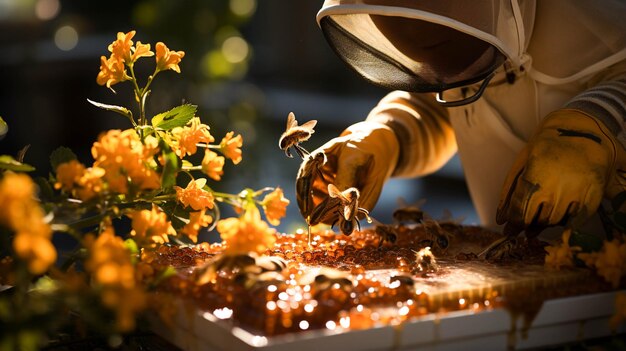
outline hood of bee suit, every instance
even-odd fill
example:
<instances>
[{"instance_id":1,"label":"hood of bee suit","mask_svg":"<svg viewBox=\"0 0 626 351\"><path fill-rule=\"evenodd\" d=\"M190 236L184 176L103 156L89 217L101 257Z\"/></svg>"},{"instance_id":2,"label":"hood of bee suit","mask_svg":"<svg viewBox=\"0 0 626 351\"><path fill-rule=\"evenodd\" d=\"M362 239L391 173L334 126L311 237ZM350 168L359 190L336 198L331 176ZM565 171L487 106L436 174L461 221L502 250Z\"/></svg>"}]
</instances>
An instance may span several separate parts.
<instances>
[{"instance_id":1,"label":"hood of bee suit","mask_svg":"<svg viewBox=\"0 0 626 351\"><path fill-rule=\"evenodd\" d=\"M330 45L344 61L366 80L386 88L417 92L438 92L483 81L505 62L508 70L519 73L521 65L532 78L545 84L566 84L597 72L626 58L626 2L618 0L554 0L539 2L532 0L479 0L465 1L443 0L326 0L317 15L317 21Z\"/></svg>"},{"instance_id":2,"label":"hood of bee suit","mask_svg":"<svg viewBox=\"0 0 626 351\"><path fill-rule=\"evenodd\" d=\"M528 17L527 26L531 28L534 14L534 1L525 1L524 15L517 2L500 0L446 1L442 0L326 0L316 19L327 40L336 52L346 63L367 80L382 87L415 92L437 92L478 82L485 79L508 59L515 65L519 65L526 43L524 16Z\"/></svg>"}]
</instances>

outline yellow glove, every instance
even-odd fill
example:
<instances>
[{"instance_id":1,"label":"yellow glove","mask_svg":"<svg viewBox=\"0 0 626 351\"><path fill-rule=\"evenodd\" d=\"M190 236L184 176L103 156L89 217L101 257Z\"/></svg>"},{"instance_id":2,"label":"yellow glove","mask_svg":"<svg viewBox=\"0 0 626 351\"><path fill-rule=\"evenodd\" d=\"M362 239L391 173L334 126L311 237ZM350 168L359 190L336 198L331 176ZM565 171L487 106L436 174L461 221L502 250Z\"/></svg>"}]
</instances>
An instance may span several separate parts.
<instances>
[{"instance_id":1,"label":"yellow glove","mask_svg":"<svg viewBox=\"0 0 626 351\"><path fill-rule=\"evenodd\" d=\"M626 152L606 126L595 118L575 109L560 109L547 116L542 125L517 158L505 181L498 208L496 220L498 224L506 223L509 228L518 228L514 234L518 234L521 229L562 224L569 218L577 217L581 220L589 219L597 210L604 195L611 197L624 189L616 176L616 168L625 164Z\"/></svg>"},{"instance_id":2,"label":"yellow glove","mask_svg":"<svg viewBox=\"0 0 626 351\"><path fill-rule=\"evenodd\" d=\"M371 211L378 199L385 181L390 177L395 168L399 153L399 143L394 133L388 126L377 122L365 121L353 125L348 128L338 137L331 140L312 152L301 164L296 183L296 190L297 200L302 216L307 219L313 209L328 197L328 183L334 184L341 191L354 186L360 191L358 206ZM336 216L323 218L323 223L332 224Z\"/></svg>"}]
</instances>

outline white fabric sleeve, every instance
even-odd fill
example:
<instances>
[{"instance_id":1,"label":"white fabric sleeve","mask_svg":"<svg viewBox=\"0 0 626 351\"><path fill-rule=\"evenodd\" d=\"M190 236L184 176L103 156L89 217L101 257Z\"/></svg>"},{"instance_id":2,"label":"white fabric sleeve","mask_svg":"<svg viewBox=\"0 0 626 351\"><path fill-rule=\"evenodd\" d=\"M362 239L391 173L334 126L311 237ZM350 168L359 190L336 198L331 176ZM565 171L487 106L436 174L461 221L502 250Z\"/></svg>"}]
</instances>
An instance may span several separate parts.
<instances>
[{"instance_id":1,"label":"white fabric sleeve","mask_svg":"<svg viewBox=\"0 0 626 351\"><path fill-rule=\"evenodd\" d=\"M457 151L457 146L453 130L447 110L436 102L433 94L418 94L401 91L394 91L385 96L369 114L366 120L379 122L389 126L394 132L400 144L399 158L392 177L411 177L427 175L440 169Z\"/></svg>"},{"instance_id":2,"label":"white fabric sleeve","mask_svg":"<svg viewBox=\"0 0 626 351\"><path fill-rule=\"evenodd\" d=\"M609 130L614 133L617 139L626 149L626 73L612 79L601 82L591 88L576 96L567 103L564 108L576 109L596 118L604 123Z\"/></svg>"}]
</instances>

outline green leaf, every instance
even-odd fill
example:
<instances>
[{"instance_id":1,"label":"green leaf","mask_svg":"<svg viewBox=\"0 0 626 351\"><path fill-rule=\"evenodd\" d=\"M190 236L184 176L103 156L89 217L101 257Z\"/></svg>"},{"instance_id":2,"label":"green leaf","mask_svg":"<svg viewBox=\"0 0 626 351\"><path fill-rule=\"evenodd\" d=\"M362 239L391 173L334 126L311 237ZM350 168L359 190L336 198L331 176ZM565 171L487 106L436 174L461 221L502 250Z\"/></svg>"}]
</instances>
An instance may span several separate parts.
<instances>
[{"instance_id":1,"label":"green leaf","mask_svg":"<svg viewBox=\"0 0 626 351\"><path fill-rule=\"evenodd\" d=\"M166 112L161 113L153 117L151 121L152 125L156 128L167 130L170 130L176 127L180 127L184 126L194 117L197 110L197 105L185 104L184 105L178 106Z\"/></svg>"},{"instance_id":2,"label":"green leaf","mask_svg":"<svg viewBox=\"0 0 626 351\"><path fill-rule=\"evenodd\" d=\"M587 233L576 230L573 230L569 241L570 246L580 246L583 252L588 252L599 251L602 247L603 241L600 237Z\"/></svg>"},{"instance_id":3,"label":"green leaf","mask_svg":"<svg viewBox=\"0 0 626 351\"><path fill-rule=\"evenodd\" d=\"M33 166L15 160L12 156L8 155L0 155L0 169L23 172L28 172L36 170Z\"/></svg>"},{"instance_id":4,"label":"green leaf","mask_svg":"<svg viewBox=\"0 0 626 351\"><path fill-rule=\"evenodd\" d=\"M53 170L56 170L59 165L63 163L69 162L69 161L77 159L77 157L71 149L62 146L53 151L50 156L50 163Z\"/></svg>"},{"instance_id":5,"label":"green leaf","mask_svg":"<svg viewBox=\"0 0 626 351\"><path fill-rule=\"evenodd\" d=\"M106 110L118 113L126 117L131 118L132 118L132 112L128 109L124 107L115 105L111 105L97 102L87 99L88 102L97 107Z\"/></svg>"},{"instance_id":6,"label":"green leaf","mask_svg":"<svg viewBox=\"0 0 626 351\"><path fill-rule=\"evenodd\" d=\"M162 151L162 157L165 162L162 173L161 181L161 185L162 189L168 189L176 185L176 177L178 172L180 168L179 160L177 156L161 138L160 147Z\"/></svg>"},{"instance_id":7,"label":"green leaf","mask_svg":"<svg viewBox=\"0 0 626 351\"><path fill-rule=\"evenodd\" d=\"M136 242L131 238L124 240L124 245L127 250L132 254L135 255L139 253L139 248Z\"/></svg>"},{"instance_id":8,"label":"green leaf","mask_svg":"<svg viewBox=\"0 0 626 351\"><path fill-rule=\"evenodd\" d=\"M41 200L52 200L54 197L54 192L52 187L50 183L46 178L42 177L37 177L33 179L39 188L39 196Z\"/></svg>"},{"instance_id":9,"label":"green leaf","mask_svg":"<svg viewBox=\"0 0 626 351\"><path fill-rule=\"evenodd\" d=\"M0 116L0 140L2 140L8 132L8 125Z\"/></svg>"}]
</instances>

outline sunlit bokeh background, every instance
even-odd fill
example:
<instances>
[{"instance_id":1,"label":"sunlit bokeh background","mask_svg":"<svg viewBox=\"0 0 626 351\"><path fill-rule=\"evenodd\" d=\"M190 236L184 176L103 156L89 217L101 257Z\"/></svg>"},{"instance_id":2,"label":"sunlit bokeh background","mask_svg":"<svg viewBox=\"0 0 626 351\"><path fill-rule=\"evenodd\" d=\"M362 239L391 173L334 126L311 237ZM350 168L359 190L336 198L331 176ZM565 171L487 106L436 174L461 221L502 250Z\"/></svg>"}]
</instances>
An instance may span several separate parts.
<instances>
[{"instance_id":1,"label":"sunlit bokeh background","mask_svg":"<svg viewBox=\"0 0 626 351\"><path fill-rule=\"evenodd\" d=\"M9 134L0 143L0 154L15 154L26 145L30 145L25 161L37 167L38 175L47 176L51 170L48 161L50 152L60 146L72 147L83 163L91 163L90 147L100 132L108 129L129 127L127 120L115 114L100 110L87 103L87 98L105 103L133 106L131 88L124 84L115 85L117 95L95 83L101 55L108 55L107 47L118 31L138 30L135 40L152 43L163 40L171 49L186 51L179 75L171 71L161 74L155 82L148 106L148 113L156 114L184 102L198 105L200 116L218 138L231 129L244 136L243 161L237 166L227 163L225 179L212 187L223 191L237 192L247 187L281 186L292 203L279 230L292 231L304 224L295 204L294 182L300 160L287 158L277 145L289 112L293 110L300 121L318 119L318 125L312 139L302 146L311 151L338 134L350 124L364 119L368 112L386 92L363 81L337 58L325 41L315 21L321 1L257 0L200 0L170 1L164 0L122 1L0 0L0 114L9 124ZM409 204L426 198L425 210L437 219L448 209L455 218L465 218L465 223L476 223L478 219L471 205L458 159L455 158L438 173L421 179L392 180L385 187L381 199L372 214L379 221L388 222L400 196ZM149 59L144 66L138 64L139 76L147 77L153 68Z\"/></svg>"}]
</instances>

